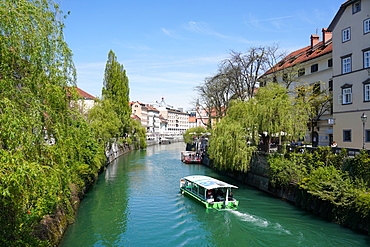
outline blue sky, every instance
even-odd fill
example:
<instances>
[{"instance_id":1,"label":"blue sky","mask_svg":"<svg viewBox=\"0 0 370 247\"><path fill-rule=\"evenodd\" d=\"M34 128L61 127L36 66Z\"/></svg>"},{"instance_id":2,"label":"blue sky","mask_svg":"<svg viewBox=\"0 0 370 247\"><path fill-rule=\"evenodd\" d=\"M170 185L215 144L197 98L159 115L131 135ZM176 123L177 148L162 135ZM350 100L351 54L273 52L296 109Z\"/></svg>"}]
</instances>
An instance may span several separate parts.
<instances>
[{"instance_id":1,"label":"blue sky","mask_svg":"<svg viewBox=\"0 0 370 247\"><path fill-rule=\"evenodd\" d=\"M268 1L230 0L226 1L212 0L74 0L57 0L64 13L71 12L65 21L66 28L64 30L65 39L74 54L73 58L77 71L77 84L79 88L95 96L100 96L108 53L111 49L126 70L130 85L130 101L139 101L145 103L160 101L163 96L167 103L178 108L190 109L197 96L194 88L204 82L205 78L214 75L217 71L218 65L222 60L227 58L231 50L245 53L250 47L278 45L282 51L292 51L310 45L310 34L321 34L321 29L328 26L344 0L298 0Z\"/></svg>"}]
</instances>

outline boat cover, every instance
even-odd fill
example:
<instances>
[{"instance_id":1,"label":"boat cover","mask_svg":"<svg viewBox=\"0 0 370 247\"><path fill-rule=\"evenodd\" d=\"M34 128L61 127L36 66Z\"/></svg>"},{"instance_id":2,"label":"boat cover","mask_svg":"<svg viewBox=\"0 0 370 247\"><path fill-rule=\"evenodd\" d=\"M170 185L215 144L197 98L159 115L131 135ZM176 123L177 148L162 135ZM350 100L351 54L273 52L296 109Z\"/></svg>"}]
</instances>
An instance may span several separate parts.
<instances>
[{"instance_id":1,"label":"boat cover","mask_svg":"<svg viewBox=\"0 0 370 247\"><path fill-rule=\"evenodd\" d=\"M211 177L200 175L194 175L190 176L187 176L183 178L189 181L200 185L208 190L218 188L238 188L238 187L227 183L216 179Z\"/></svg>"}]
</instances>

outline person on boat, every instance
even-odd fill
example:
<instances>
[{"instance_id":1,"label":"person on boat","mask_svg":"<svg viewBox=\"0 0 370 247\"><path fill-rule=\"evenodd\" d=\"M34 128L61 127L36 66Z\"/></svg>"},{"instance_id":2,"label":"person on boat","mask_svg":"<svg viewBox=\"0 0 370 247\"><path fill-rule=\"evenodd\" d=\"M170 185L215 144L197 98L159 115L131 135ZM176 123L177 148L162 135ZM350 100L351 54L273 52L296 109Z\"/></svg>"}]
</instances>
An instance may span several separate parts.
<instances>
[{"instance_id":1,"label":"person on boat","mask_svg":"<svg viewBox=\"0 0 370 247\"><path fill-rule=\"evenodd\" d=\"M234 200L233 196L233 192L230 190L229 196L228 199L229 201L233 201Z\"/></svg>"},{"instance_id":2,"label":"person on boat","mask_svg":"<svg viewBox=\"0 0 370 247\"><path fill-rule=\"evenodd\" d=\"M223 191L221 189L217 189L216 194L215 192L216 195L214 197L216 202L217 201L223 201L224 200Z\"/></svg>"},{"instance_id":3,"label":"person on boat","mask_svg":"<svg viewBox=\"0 0 370 247\"><path fill-rule=\"evenodd\" d=\"M207 199L212 199L213 197L213 191L212 190L208 190L207 193Z\"/></svg>"}]
</instances>

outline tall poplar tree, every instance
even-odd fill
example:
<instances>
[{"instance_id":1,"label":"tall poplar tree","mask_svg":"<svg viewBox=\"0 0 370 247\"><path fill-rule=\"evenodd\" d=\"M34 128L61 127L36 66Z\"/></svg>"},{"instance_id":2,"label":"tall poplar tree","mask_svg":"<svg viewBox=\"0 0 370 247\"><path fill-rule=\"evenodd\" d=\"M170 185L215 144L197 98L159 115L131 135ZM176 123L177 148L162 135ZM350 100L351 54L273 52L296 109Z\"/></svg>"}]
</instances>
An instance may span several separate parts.
<instances>
[{"instance_id":1,"label":"tall poplar tree","mask_svg":"<svg viewBox=\"0 0 370 247\"><path fill-rule=\"evenodd\" d=\"M121 136L126 133L130 123L129 91L129 81L126 75L126 71L123 66L117 60L116 56L111 49L108 55L108 59L106 65L102 92L103 100L109 99L113 105L113 107L121 122L120 131Z\"/></svg>"}]
</instances>

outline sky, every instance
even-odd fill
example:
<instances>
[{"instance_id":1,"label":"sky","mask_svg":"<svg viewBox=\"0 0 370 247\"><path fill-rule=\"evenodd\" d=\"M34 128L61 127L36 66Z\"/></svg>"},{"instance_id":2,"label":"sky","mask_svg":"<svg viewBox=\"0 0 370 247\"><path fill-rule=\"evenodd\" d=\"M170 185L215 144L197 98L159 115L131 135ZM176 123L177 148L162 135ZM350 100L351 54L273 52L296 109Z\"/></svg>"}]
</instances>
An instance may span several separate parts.
<instances>
[{"instance_id":1,"label":"sky","mask_svg":"<svg viewBox=\"0 0 370 247\"><path fill-rule=\"evenodd\" d=\"M161 102L162 96L166 103L175 107L190 111L198 97L195 88L203 83L205 79L216 74L219 64L228 57L231 51L246 52L252 47L279 45L281 52L290 52L310 45L310 35L315 34L321 35L321 29L328 27L344 0L280 0L262 0L256 1L244 0L96 0L56 0L65 14L71 12L64 21L65 27L64 32L65 40L73 53L73 59L77 72L77 87L97 97L101 97L105 67L110 49L114 52L119 63L123 65L129 80L130 94L130 101L138 101L145 103Z\"/></svg>"}]
</instances>

